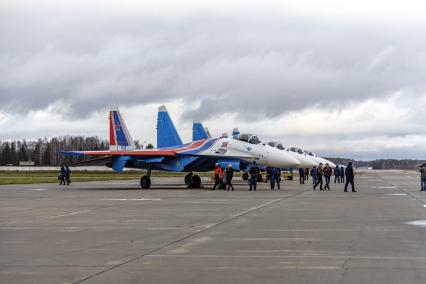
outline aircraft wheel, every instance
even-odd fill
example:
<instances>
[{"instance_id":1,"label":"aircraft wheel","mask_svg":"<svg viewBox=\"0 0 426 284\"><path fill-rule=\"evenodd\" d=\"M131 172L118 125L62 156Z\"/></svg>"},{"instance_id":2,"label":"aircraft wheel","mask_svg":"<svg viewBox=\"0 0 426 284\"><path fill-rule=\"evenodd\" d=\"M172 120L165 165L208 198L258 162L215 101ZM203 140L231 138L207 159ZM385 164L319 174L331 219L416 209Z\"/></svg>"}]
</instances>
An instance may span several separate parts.
<instances>
[{"instance_id":1,"label":"aircraft wheel","mask_svg":"<svg viewBox=\"0 0 426 284\"><path fill-rule=\"evenodd\" d=\"M247 173L243 173L242 178L245 182L246 181L249 179L249 174Z\"/></svg>"},{"instance_id":2,"label":"aircraft wheel","mask_svg":"<svg viewBox=\"0 0 426 284\"><path fill-rule=\"evenodd\" d=\"M141 187L143 189L149 189L151 185L151 181L149 177L145 175L145 176L142 177L140 181Z\"/></svg>"},{"instance_id":3,"label":"aircraft wheel","mask_svg":"<svg viewBox=\"0 0 426 284\"><path fill-rule=\"evenodd\" d=\"M188 185L191 183L191 174L187 174L184 179L185 184Z\"/></svg>"},{"instance_id":4,"label":"aircraft wheel","mask_svg":"<svg viewBox=\"0 0 426 284\"><path fill-rule=\"evenodd\" d=\"M201 178L197 175L193 175L192 178L190 185L191 188L201 188Z\"/></svg>"}]
</instances>

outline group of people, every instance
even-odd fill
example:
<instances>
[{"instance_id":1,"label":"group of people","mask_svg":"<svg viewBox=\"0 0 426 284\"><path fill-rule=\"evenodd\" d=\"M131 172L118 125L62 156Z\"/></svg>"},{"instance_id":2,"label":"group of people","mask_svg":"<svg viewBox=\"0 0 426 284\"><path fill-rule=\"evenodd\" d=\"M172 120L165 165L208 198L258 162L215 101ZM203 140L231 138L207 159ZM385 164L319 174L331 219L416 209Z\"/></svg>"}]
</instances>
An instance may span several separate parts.
<instances>
[{"instance_id":1,"label":"group of people","mask_svg":"<svg viewBox=\"0 0 426 284\"><path fill-rule=\"evenodd\" d=\"M330 190L331 177L334 173L335 179L335 183L344 183L346 177L346 181L344 191L347 192L347 188L351 183L352 192L356 192L354 182L354 176L355 176L352 163L350 161L345 170L344 167L337 167L333 170L327 162L324 166L321 162L319 166L312 169L299 169L300 184L304 184L305 180L309 180L309 172L312 177L313 187L314 191L319 186L321 191L324 190ZM216 163L214 173L214 185L212 190L220 189L229 191L231 188L234 192L234 187L232 183L234 170L231 163L228 165L224 172L219 163ZM281 170L277 168L267 168L267 173L269 177L271 190L274 190L276 185L278 190L280 189L281 175ZM249 179L249 191L256 191L258 179L260 174L260 170L256 162L254 162L249 171L250 176ZM425 176L424 180L422 180L422 190L426 190L426 164L425 164L422 172Z\"/></svg>"},{"instance_id":2,"label":"group of people","mask_svg":"<svg viewBox=\"0 0 426 284\"><path fill-rule=\"evenodd\" d=\"M313 188L315 191L319 184L320 190L330 190L330 183L331 177L334 173L335 178L335 182L341 183L345 183L345 178L346 176L346 181L344 189L344 192L347 192L347 189L350 183L353 191L351 192L356 192L354 184L354 176L355 176L352 163L350 161L348 165L345 170L343 167L337 167L333 170L327 162L324 166L321 162L318 167L319 168L315 167L311 170L311 174L313 182ZM325 180L325 186L322 185ZM323 179L324 176L324 181Z\"/></svg>"},{"instance_id":3,"label":"group of people","mask_svg":"<svg viewBox=\"0 0 426 284\"><path fill-rule=\"evenodd\" d=\"M60 181L59 185L69 185L71 182L70 175L71 177L71 171L68 165L65 166L65 168L62 164L60 171L60 172L58 176L58 180Z\"/></svg>"},{"instance_id":4,"label":"group of people","mask_svg":"<svg viewBox=\"0 0 426 284\"><path fill-rule=\"evenodd\" d=\"M227 168L225 169L225 173L224 175L223 170L219 163L216 163L214 173L214 182L215 180L214 186L211 190L216 190L216 188L229 191L232 187L232 191L234 191L234 188L232 182L234 170L233 169L232 164L228 164Z\"/></svg>"}]
</instances>

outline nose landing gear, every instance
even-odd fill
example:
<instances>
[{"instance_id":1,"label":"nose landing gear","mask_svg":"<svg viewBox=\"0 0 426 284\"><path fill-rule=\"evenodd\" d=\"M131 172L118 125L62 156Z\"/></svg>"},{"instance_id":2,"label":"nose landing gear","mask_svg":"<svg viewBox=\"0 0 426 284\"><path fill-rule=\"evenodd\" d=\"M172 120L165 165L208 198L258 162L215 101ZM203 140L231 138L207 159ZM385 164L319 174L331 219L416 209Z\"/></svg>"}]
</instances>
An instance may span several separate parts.
<instances>
[{"instance_id":1,"label":"nose landing gear","mask_svg":"<svg viewBox=\"0 0 426 284\"><path fill-rule=\"evenodd\" d=\"M151 174L151 169L148 169L147 171L147 175L142 176L140 180L140 184L142 189L149 189L151 185L151 178L150 180Z\"/></svg>"}]
</instances>

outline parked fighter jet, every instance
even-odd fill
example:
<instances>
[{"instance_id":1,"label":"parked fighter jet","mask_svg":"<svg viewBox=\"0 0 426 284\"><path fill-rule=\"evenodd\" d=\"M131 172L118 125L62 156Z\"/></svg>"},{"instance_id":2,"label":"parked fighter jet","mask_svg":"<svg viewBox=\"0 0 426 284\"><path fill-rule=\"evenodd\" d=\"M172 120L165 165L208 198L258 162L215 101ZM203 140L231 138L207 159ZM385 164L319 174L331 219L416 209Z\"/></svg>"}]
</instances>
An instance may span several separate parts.
<instances>
[{"instance_id":1,"label":"parked fighter jet","mask_svg":"<svg viewBox=\"0 0 426 284\"><path fill-rule=\"evenodd\" d=\"M202 139L195 142L183 144L172 122L165 106L160 106L157 124L158 149L141 150L136 148L124 121L118 109L112 108L110 112L109 122L110 138L110 149L99 151L61 151L65 155L88 156L102 156L98 161L102 160L116 171L122 171L124 167L147 169L147 174L140 179L141 188L147 189L151 187L151 170L157 170L179 172L186 172L197 171L201 172L213 170L215 163L219 163L223 168L232 163L234 170L244 169L253 162L272 167L284 168L300 166L300 162L289 154L261 142L257 136L249 134L241 134L238 139L228 138Z\"/></svg>"}]
</instances>

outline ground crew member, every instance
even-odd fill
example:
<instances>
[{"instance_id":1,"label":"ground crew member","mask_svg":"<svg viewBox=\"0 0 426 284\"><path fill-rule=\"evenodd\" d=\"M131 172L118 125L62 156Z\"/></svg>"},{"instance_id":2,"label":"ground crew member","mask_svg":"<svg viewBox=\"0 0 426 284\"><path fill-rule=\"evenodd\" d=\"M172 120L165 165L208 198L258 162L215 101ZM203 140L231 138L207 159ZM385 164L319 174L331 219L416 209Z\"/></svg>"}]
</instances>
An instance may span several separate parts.
<instances>
[{"instance_id":1,"label":"ground crew member","mask_svg":"<svg viewBox=\"0 0 426 284\"><path fill-rule=\"evenodd\" d=\"M322 180L323 174L323 165L324 164L320 163L317 170L317 181L313 187L314 190L316 190L316 188L319 184L320 186L320 190L323 190L323 178Z\"/></svg>"},{"instance_id":2,"label":"ground crew member","mask_svg":"<svg viewBox=\"0 0 426 284\"><path fill-rule=\"evenodd\" d=\"M332 168L328 165L330 164L326 163L324 168L323 171L324 176L326 183L324 190L330 190L330 181L332 174Z\"/></svg>"},{"instance_id":3,"label":"ground crew member","mask_svg":"<svg viewBox=\"0 0 426 284\"><path fill-rule=\"evenodd\" d=\"M354 172L352 164L352 162L349 162L347 167L345 171L346 181L344 192L347 192L347 188L349 184L351 182L352 192L356 192L354 184Z\"/></svg>"},{"instance_id":4,"label":"ground crew member","mask_svg":"<svg viewBox=\"0 0 426 284\"><path fill-rule=\"evenodd\" d=\"M334 174L335 178L334 183L340 183L340 170L339 166L336 166L335 170L334 168Z\"/></svg>"},{"instance_id":5,"label":"ground crew member","mask_svg":"<svg viewBox=\"0 0 426 284\"><path fill-rule=\"evenodd\" d=\"M299 168L299 180L300 184L304 184L305 180L305 172L304 168Z\"/></svg>"},{"instance_id":6,"label":"ground crew member","mask_svg":"<svg viewBox=\"0 0 426 284\"><path fill-rule=\"evenodd\" d=\"M252 166L249 172L250 174L250 189L248 190L252 191L252 190L256 191L257 186L257 182L258 176L260 172L260 171L259 167L258 167L256 162L254 161Z\"/></svg>"},{"instance_id":7,"label":"ground crew member","mask_svg":"<svg viewBox=\"0 0 426 284\"><path fill-rule=\"evenodd\" d=\"M227 191L229 191L231 187L233 192L234 190L234 188L232 183L233 175L234 170L233 172L232 164L229 164L227 168L225 173L226 179L226 183Z\"/></svg>"},{"instance_id":8,"label":"ground crew member","mask_svg":"<svg viewBox=\"0 0 426 284\"><path fill-rule=\"evenodd\" d=\"M426 164L423 164L420 168L420 170L419 170L421 174L421 191L426 191Z\"/></svg>"},{"instance_id":9,"label":"ground crew member","mask_svg":"<svg viewBox=\"0 0 426 284\"><path fill-rule=\"evenodd\" d=\"M217 163L216 162L214 173L214 181L215 179L214 187L211 189L213 190L217 189L216 188L217 185L219 190L221 187L221 174L222 170L219 164Z\"/></svg>"}]
</instances>

